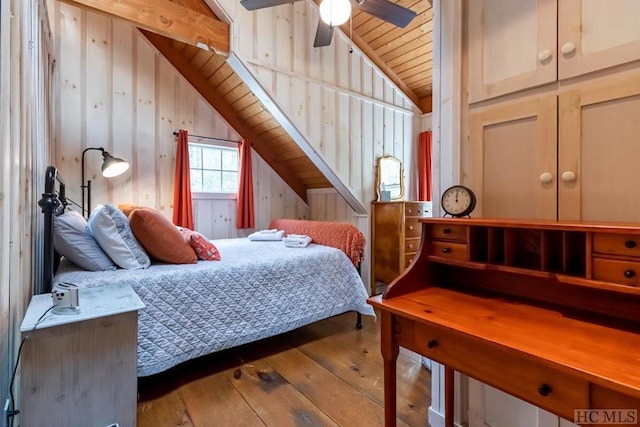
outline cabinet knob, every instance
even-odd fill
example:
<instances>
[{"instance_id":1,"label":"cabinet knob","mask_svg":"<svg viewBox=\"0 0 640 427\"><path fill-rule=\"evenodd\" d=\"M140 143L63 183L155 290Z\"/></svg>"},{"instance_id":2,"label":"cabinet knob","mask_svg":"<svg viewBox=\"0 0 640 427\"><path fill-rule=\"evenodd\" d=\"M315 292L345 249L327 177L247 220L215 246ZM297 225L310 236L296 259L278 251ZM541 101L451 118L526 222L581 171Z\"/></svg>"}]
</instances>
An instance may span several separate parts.
<instances>
[{"instance_id":1,"label":"cabinet knob","mask_svg":"<svg viewBox=\"0 0 640 427\"><path fill-rule=\"evenodd\" d=\"M627 240L624 245L626 246L624 247L631 249L636 247L636 241L632 240Z\"/></svg>"},{"instance_id":2,"label":"cabinet knob","mask_svg":"<svg viewBox=\"0 0 640 427\"><path fill-rule=\"evenodd\" d=\"M575 172L571 171L566 171L562 173L562 180L565 182L572 182L576 179L576 175Z\"/></svg>"},{"instance_id":3,"label":"cabinet knob","mask_svg":"<svg viewBox=\"0 0 640 427\"><path fill-rule=\"evenodd\" d=\"M538 58L541 63L542 63L550 59L552 55L551 51L547 49L543 49L545 50L540 51L538 55Z\"/></svg>"},{"instance_id":4,"label":"cabinet knob","mask_svg":"<svg viewBox=\"0 0 640 427\"><path fill-rule=\"evenodd\" d=\"M541 183L545 184L548 183L552 182L553 178L553 177L552 173L548 172L543 172L540 176L539 178Z\"/></svg>"},{"instance_id":5,"label":"cabinet knob","mask_svg":"<svg viewBox=\"0 0 640 427\"><path fill-rule=\"evenodd\" d=\"M438 345L438 341L434 339L432 339L427 342L427 347L430 349L432 349Z\"/></svg>"},{"instance_id":6,"label":"cabinet knob","mask_svg":"<svg viewBox=\"0 0 640 427\"><path fill-rule=\"evenodd\" d=\"M548 384L544 383L538 387L538 393L542 396L548 396L552 391L552 387Z\"/></svg>"},{"instance_id":7,"label":"cabinet knob","mask_svg":"<svg viewBox=\"0 0 640 427\"><path fill-rule=\"evenodd\" d=\"M631 270L626 270L624 273L624 277L628 279L634 278L636 274L635 271L630 269Z\"/></svg>"},{"instance_id":8,"label":"cabinet knob","mask_svg":"<svg viewBox=\"0 0 640 427\"><path fill-rule=\"evenodd\" d=\"M413 230L415 228L411 225L409 225L408 228L409 230Z\"/></svg>"},{"instance_id":9,"label":"cabinet knob","mask_svg":"<svg viewBox=\"0 0 640 427\"><path fill-rule=\"evenodd\" d=\"M442 253L450 253L451 251L451 249L447 247L443 247L445 248L442 248Z\"/></svg>"},{"instance_id":10,"label":"cabinet knob","mask_svg":"<svg viewBox=\"0 0 640 427\"><path fill-rule=\"evenodd\" d=\"M575 44L571 42L566 42L568 43L563 44L561 48L561 52L565 55L568 55L574 52L575 50Z\"/></svg>"}]
</instances>

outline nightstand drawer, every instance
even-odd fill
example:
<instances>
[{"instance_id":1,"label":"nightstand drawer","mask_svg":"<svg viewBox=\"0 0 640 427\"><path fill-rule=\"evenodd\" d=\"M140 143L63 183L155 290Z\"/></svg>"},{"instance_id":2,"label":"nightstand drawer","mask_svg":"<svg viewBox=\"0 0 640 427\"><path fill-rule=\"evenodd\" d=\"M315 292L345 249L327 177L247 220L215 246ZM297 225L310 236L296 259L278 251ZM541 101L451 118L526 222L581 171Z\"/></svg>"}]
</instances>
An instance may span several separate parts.
<instances>
[{"instance_id":1,"label":"nightstand drawer","mask_svg":"<svg viewBox=\"0 0 640 427\"><path fill-rule=\"evenodd\" d=\"M405 205L405 216L408 217L416 216L417 217L427 217L430 213L430 209L431 203L424 203L406 202Z\"/></svg>"},{"instance_id":2,"label":"nightstand drawer","mask_svg":"<svg viewBox=\"0 0 640 427\"><path fill-rule=\"evenodd\" d=\"M574 409L589 408L589 385L587 380L580 379L523 357L516 351L455 331L439 326L434 326L396 317L398 325L398 340L400 345L408 348L430 359L448 366L496 388L569 419L573 419Z\"/></svg>"},{"instance_id":3,"label":"nightstand drawer","mask_svg":"<svg viewBox=\"0 0 640 427\"><path fill-rule=\"evenodd\" d=\"M406 218L405 223L405 238L416 237L420 237L422 229L422 225L417 218Z\"/></svg>"},{"instance_id":4,"label":"nightstand drawer","mask_svg":"<svg viewBox=\"0 0 640 427\"><path fill-rule=\"evenodd\" d=\"M605 259L594 257L593 260L593 278L597 280L609 281L630 286L640 286L640 262L624 261L619 260Z\"/></svg>"},{"instance_id":5,"label":"nightstand drawer","mask_svg":"<svg viewBox=\"0 0 640 427\"><path fill-rule=\"evenodd\" d=\"M467 239L467 235L468 229L466 226L450 225L431 225L431 233L433 239L441 239L461 241L465 242Z\"/></svg>"},{"instance_id":6,"label":"nightstand drawer","mask_svg":"<svg viewBox=\"0 0 640 427\"><path fill-rule=\"evenodd\" d=\"M443 257L448 258L460 260L469 260L468 247L466 244L449 242L439 241L431 241L431 254L434 255Z\"/></svg>"},{"instance_id":7,"label":"nightstand drawer","mask_svg":"<svg viewBox=\"0 0 640 427\"><path fill-rule=\"evenodd\" d=\"M640 256L640 235L611 234L597 233L593 235L593 250L598 253L615 255L636 256Z\"/></svg>"}]
</instances>

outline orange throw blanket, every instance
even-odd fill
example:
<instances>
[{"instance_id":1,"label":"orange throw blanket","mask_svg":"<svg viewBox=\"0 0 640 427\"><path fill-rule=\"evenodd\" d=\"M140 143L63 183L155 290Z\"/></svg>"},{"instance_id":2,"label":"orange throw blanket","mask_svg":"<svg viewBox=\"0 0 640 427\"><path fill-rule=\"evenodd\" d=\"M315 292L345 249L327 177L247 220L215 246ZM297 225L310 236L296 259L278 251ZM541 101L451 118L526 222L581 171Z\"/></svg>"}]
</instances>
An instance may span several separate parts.
<instances>
[{"instance_id":1,"label":"orange throw blanket","mask_svg":"<svg viewBox=\"0 0 640 427\"><path fill-rule=\"evenodd\" d=\"M319 244L336 248L342 250L351 260L356 267L363 257L366 241L364 236L353 224L336 222L286 219L273 219L269 225L269 229L273 229L284 230L286 234L303 234L311 237L313 242Z\"/></svg>"}]
</instances>

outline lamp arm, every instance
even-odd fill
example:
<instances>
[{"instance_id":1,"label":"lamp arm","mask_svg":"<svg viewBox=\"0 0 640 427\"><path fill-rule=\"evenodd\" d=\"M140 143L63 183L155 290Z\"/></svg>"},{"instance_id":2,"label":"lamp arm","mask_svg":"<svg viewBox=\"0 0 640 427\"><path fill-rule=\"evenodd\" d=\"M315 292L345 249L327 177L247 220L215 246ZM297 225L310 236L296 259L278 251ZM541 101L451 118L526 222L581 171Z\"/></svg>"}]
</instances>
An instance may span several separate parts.
<instances>
[{"instance_id":1,"label":"lamp arm","mask_svg":"<svg viewBox=\"0 0 640 427\"><path fill-rule=\"evenodd\" d=\"M104 154L105 149L101 147L97 148L93 147L90 147L83 150L81 158L81 191L82 195L81 200L81 204L82 214L88 218L89 214L90 206L90 181L85 186L85 155L87 151L91 150L95 150L100 151ZM88 205L85 209L85 188L87 191L87 197Z\"/></svg>"}]
</instances>

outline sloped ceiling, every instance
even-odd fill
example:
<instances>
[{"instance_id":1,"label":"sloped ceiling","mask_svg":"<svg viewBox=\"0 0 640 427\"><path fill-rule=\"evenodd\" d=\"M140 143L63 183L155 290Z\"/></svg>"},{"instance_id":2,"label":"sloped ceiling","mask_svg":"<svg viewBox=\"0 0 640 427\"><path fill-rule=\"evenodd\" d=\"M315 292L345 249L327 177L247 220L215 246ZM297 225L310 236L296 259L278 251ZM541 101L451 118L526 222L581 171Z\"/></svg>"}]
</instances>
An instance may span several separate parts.
<instances>
[{"instance_id":1,"label":"sloped ceiling","mask_svg":"<svg viewBox=\"0 0 640 427\"><path fill-rule=\"evenodd\" d=\"M67 3L124 20L139 28L148 39L224 118L243 137L253 142L253 148L304 201L307 189L334 187L331 183L225 60L229 51L229 25L219 20L203 0L136 0L118 1L92 0L62 0ZM379 19L354 9L351 25L345 24L340 28L422 112L431 112L432 60L432 11L430 2L423 0L392 0L417 12L417 17L404 29L398 28Z\"/></svg>"}]
</instances>

